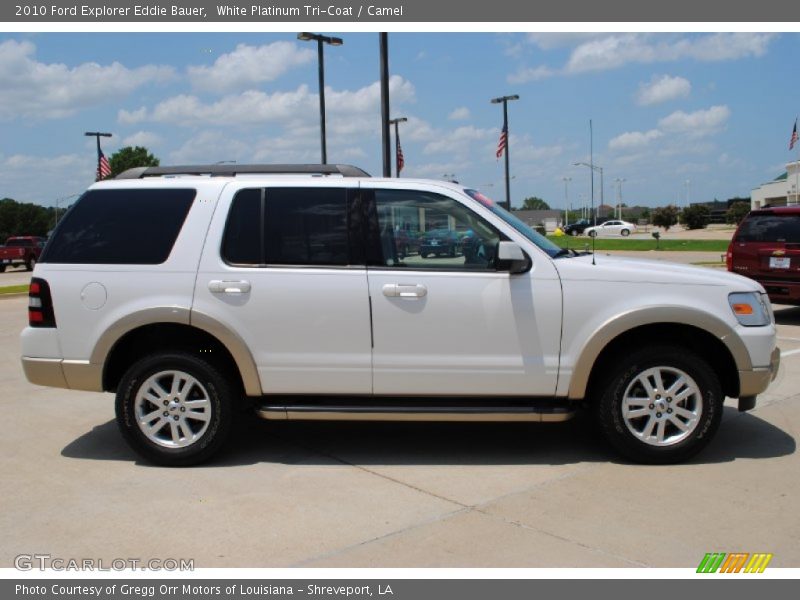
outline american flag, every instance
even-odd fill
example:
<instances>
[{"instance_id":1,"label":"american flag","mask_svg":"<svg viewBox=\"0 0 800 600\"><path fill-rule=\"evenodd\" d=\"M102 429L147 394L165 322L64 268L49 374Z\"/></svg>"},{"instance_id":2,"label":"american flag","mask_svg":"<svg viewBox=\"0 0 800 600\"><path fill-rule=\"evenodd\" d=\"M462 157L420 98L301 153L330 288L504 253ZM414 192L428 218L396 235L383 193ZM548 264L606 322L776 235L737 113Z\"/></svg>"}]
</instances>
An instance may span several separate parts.
<instances>
[{"instance_id":1,"label":"american flag","mask_svg":"<svg viewBox=\"0 0 800 600\"><path fill-rule=\"evenodd\" d=\"M404 167L404 157L402 149L400 142L399 134L396 139L396 164L397 176L399 176L401 171Z\"/></svg>"},{"instance_id":2,"label":"american flag","mask_svg":"<svg viewBox=\"0 0 800 600\"><path fill-rule=\"evenodd\" d=\"M796 119L792 133L789 146L789 150L792 150L794 146L797 142L798 141L797 124L797 119Z\"/></svg>"},{"instance_id":3,"label":"american flag","mask_svg":"<svg viewBox=\"0 0 800 600\"><path fill-rule=\"evenodd\" d=\"M109 163L102 150L98 150L99 153L98 158L98 165L96 175L96 181L99 181L111 175L112 171L110 167Z\"/></svg>"},{"instance_id":4,"label":"american flag","mask_svg":"<svg viewBox=\"0 0 800 600\"><path fill-rule=\"evenodd\" d=\"M504 126L500 135L496 152L496 156L498 159L502 156L504 151L506 150L508 133L506 124Z\"/></svg>"}]
</instances>

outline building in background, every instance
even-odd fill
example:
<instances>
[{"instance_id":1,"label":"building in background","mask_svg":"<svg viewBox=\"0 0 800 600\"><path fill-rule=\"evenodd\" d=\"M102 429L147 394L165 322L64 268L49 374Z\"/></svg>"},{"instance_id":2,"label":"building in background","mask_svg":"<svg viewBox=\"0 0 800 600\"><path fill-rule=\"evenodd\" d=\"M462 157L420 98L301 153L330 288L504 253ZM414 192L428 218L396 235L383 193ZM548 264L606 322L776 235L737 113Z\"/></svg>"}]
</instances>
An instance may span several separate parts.
<instances>
[{"instance_id":1,"label":"building in background","mask_svg":"<svg viewBox=\"0 0 800 600\"><path fill-rule=\"evenodd\" d=\"M773 180L762 184L751 191L751 210L771 206L779 206L796 205L800 204L800 187L798 184L798 178L800 175L800 160L786 164L787 171Z\"/></svg>"}]
</instances>

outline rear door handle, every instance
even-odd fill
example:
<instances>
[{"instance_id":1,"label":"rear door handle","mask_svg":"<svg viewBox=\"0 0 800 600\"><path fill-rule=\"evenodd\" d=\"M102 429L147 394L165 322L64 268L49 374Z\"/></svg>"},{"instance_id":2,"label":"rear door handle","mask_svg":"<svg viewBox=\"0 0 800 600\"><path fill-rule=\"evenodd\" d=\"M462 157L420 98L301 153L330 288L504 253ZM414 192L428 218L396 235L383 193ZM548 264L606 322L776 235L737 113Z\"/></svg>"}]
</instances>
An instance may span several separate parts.
<instances>
[{"instance_id":1,"label":"rear door handle","mask_svg":"<svg viewBox=\"0 0 800 600\"><path fill-rule=\"evenodd\" d=\"M385 284L382 288L383 295L389 297L412 298L421 298L427 295L427 289L424 285L418 284Z\"/></svg>"},{"instance_id":2,"label":"rear door handle","mask_svg":"<svg viewBox=\"0 0 800 600\"><path fill-rule=\"evenodd\" d=\"M209 290L213 293L240 294L248 293L251 289L251 285L249 281L243 280L229 281L231 280L210 280L208 286Z\"/></svg>"}]
</instances>

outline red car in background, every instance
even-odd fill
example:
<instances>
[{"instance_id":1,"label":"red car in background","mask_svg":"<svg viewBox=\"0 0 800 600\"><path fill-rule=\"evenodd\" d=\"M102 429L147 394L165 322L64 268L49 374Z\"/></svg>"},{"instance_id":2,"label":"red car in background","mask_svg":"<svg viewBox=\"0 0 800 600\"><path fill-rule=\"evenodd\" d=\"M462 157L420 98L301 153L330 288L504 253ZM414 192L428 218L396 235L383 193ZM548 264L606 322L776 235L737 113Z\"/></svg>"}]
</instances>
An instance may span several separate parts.
<instances>
[{"instance_id":1,"label":"red car in background","mask_svg":"<svg viewBox=\"0 0 800 600\"><path fill-rule=\"evenodd\" d=\"M800 206L757 209L750 212L741 223L733 237L728 249L726 260L728 270L755 280L764 286L772 302L782 304L800 305Z\"/></svg>"},{"instance_id":2,"label":"red car in background","mask_svg":"<svg viewBox=\"0 0 800 600\"><path fill-rule=\"evenodd\" d=\"M5 246L0 247L0 272L4 272L7 267L24 264L28 271L32 271L35 265L38 261L46 240L42 237L32 236L15 236L7 239Z\"/></svg>"}]
</instances>

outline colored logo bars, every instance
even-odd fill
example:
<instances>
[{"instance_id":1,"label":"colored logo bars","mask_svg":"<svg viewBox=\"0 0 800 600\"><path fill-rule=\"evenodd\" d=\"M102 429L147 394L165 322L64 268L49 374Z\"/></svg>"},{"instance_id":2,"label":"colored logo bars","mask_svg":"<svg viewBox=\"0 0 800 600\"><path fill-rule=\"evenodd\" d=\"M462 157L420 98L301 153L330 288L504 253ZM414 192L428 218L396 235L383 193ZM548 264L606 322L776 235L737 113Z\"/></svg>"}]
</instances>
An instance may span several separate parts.
<instances>
[{"instance_id":1,"label":"colored logo bars","mask_svg":"<svg viewBox=\"0 0 800 600\"><path fill-rule=\"evenodd\" d=\"M763 573L773 557L772 553L756 553L752 554L748 553L706 553L695 572L700 573L737 573L741 572L748 573Z\"/></svg>"}]
</instances>

